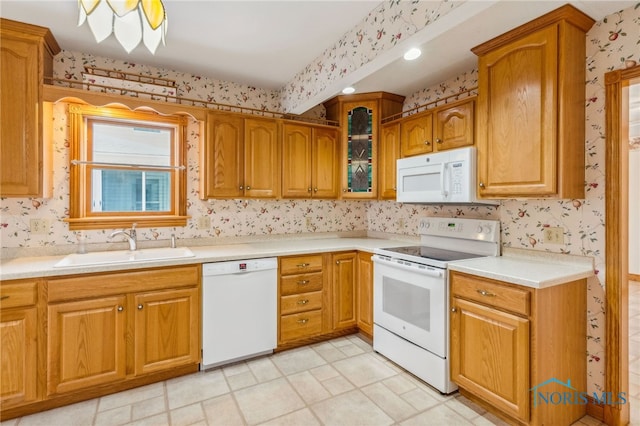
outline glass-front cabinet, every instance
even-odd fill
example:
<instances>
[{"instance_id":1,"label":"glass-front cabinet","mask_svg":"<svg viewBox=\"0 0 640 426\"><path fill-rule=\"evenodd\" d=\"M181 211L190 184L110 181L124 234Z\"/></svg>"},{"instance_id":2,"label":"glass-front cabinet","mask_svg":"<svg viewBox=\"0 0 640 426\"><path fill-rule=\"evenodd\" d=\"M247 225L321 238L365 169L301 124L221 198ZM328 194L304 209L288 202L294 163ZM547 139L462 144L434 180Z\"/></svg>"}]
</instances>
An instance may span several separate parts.
<instances>
[{"instance_id":1,"label":"glass-front cabinet","mask_svg":"<svg viewBox=\"0 0 640 426\"><path fill-rule=\"evenodd\" d=\"M342 130L341 181L341 198L346 199L375 199L379 197L378 180L378 169L380 165L378 155L379 149L385 149L380 146L379 135L380 122L385 117L401 112L403 103L405 97L383 92L376 92L363 94L338 96L324 103L327 114L327 119L339 122Z\"/></svg>"}]
</instances>

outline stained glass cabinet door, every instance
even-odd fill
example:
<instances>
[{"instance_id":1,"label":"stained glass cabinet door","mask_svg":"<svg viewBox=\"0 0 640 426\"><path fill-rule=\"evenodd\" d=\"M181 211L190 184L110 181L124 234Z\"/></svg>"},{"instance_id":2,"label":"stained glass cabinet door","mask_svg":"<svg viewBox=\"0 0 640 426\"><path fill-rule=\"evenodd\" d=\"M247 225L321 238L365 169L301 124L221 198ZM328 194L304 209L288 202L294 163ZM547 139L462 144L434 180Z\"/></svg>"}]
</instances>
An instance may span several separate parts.
<instances>
[{"instance_id":1,"label":"stained glass cabinet door","mask_svg":"<svg viewBox=\"0 0 640 426\"><path fill-rule=\"evenodd\" d=\"M377 158L378 123L380 119L378 115L378 101L367 101L363 102L343 103L343 117L347 118L342 130L346 133L344 140L343 153L342 198L361 198L368 199L377 197L377 172L376 168Z\"/></svg>"}]
</instances>

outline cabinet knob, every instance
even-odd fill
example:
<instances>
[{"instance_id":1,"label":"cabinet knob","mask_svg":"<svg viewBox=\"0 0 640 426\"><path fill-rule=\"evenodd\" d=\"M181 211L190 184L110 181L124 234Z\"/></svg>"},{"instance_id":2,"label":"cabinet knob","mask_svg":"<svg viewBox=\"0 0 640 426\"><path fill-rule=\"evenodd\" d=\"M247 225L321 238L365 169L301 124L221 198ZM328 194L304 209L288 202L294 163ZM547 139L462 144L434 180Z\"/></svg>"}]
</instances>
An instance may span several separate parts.
<instances>
[{"instance_id":1,"label":"cabinet knob","mask_svg":"<svg viewBox=\"0 0 640 426\"><path fill-rule=\"evenodd\" d=\"M311 281L307 280L298 280L297 283L299 285L305 285L309 283Z\"/></svg>"},{"instance_id":2,"label":"cabinet knob","mask_svg":"<svg viewBox=\"0 0 640 426\"><path fill-rule=\"evenodd\" d=\"M306 318L302 318L304 319L299 319L297 322L300 324L305 324L310 320Z\"/></svg>"},{"instance_id":3,"label":"cabinet knob","mask_svg":"<svg viewBox=\"0 0 640 426\"><path fill-rule=\"evenodd\" d=\"M311 192L312 190L312 188L310 187L308 187L308 192Z\"/></svg>"},{"instance_id":4,"label":"cabinet knob","mask_svg":"<svg viewBox=\"0 0 640 426\"><path fill-rule=\"evenodd\" d=\"M427 140L425 141L425 145L428 145L426 146L431 145L431 142Z\"/></svg>"},{"instance_id":5,"label":"cabinet knob","mask_svg":"<svg viewBox=\"0 0 640 426\"><path fill-rule=\"evenodd\" d=\"M142 310L143 309L143 305L142 304L138 304L137 308L139 309L137 310Z\"/></svg>"},{"instance_id":6,"label":"cabinet knob","mask_svg":"<svg viewBox=\"0 0 640 426\"><path fill-rule=\"evenodd\" d=\"M309 300L307 299L302 299L304 300L299 300L297 303L301 305L305 305L309 303Z\"/></svg>"},{"instance_id":7,"label":"cabinet knob","mask_svg":"<svg viewBox=\"0 0 640 426\"><path fill-rule=\"evenodd\" d=\"M394 186L393 189L393 191L397 191L397 187Z\"/></svg>"},{"instance_id":8,"label":"cabinet knob","mask_svg":"<svg viewBox=\"0 0 640 426\"><path fill-rule=\"evenodd\" d=\"M479 289L477 291L480 295L488 297L493 297L497 296L495 294L485 290Z\"/></svg>"},{"instance_id":9,"label":"cabinet knob","mask_svg":"<svg viewBox=\"0 0 640 426\"><path fill-rule=\"evenodd\" d=\"M441 144L443 143L442 139L438 138L436 138L436 143Z\"/></svg>"},{"instance_id":10,"label":"cabinet knob","mask_svg":"<svg viewBox=\"0 0 640 426\"><path fill-rule=\"evenodd\" d=\"M121 305L120 304L117 308L118 313L119 312L122 312L124 309L125 308Z\"/></svg>"},{"instance_id":11,"label":"cabinet knob","mask_svg":"<svg viewBox=\"0 0 640 426\"><path fill-rule=\"evenodd\" d=\"M318 192L318 188L314 188L314 192Z\"/></svg>"},{"instance_id":12,"label":"cabinet knob","mask_svg":"<svg viewBox=\"0 0 640 426\"><path fill-rule=\"evenodd\" d=\"M482 182L480 182L479 185L479 187L484 189L485 188L485 184Z\"/></svg>"},{"instance_id":13,"label":"cabinet knob","mask_svg":"<svg viewBox=\"0 0 640 426\"><path fill-rule=\"evenodd\" d=\"M239 188L241 190L245 189L244 188L243 185L240 185Z\"/></svg>"},{"instance_id":14,"label":"cabinet knob","mask_svg":"<svg viewBox=\"0 0 640 426\"><path fill-rule=\"evenodd\" d=\"M302 263L295 265L299 268L304 268L310 266L310 264L308 263Z\"/></svg>"},{"instance_id":15,"label":"cabinet knob","mask_svg":"<svg viewBox=\"0 0 640 426\"><path fill-rule=\"evenodd\" d=\"M451 310L451 312L455 313L456 311L457 313L457 308L456 307L452 307Z\"/></svg>"},{"instance_id":16,"label":"cabinet knob","mask_svg":"<svg viewBox=\"0 0 640 426\"><path fill-rule=\"evenodd\" d=\"M248 186L247 185L246 190L250 190L251 188L252 187Z\"/></svg>"}]
</instances>

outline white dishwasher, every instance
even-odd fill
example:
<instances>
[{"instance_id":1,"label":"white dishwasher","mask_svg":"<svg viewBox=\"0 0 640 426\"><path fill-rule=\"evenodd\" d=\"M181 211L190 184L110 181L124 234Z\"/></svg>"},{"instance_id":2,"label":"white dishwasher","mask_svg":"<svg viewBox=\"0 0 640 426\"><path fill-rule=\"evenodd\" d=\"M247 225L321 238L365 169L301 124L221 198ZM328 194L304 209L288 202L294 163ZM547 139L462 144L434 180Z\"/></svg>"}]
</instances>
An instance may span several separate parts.
<instances>
[{"instance_id":1,"label":"white dishwasher","mask_svg":"<svg viewBox=\"0 0 640 426\"><path fill-rule=\"evenodd\" d=\"M252 357L273 352L277 344L277 257L247 260L219 262L203 264L202 299L202 355L201 370Z\"/></svg>"}]
</instances>

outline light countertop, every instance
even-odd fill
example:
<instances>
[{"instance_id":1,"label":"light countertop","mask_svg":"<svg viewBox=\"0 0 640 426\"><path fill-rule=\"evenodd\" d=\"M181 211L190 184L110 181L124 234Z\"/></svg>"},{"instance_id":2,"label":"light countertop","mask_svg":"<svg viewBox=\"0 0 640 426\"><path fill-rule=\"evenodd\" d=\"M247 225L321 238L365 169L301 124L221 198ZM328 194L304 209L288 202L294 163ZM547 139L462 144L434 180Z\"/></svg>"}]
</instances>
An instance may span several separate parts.
<instances>
[{"instance_id":1,"label":"light countertop","mask_svg":"<svg viewBox=\"0 0 640 426\"><path fill-rule=\"evenodd\" d=\"M493 279L534 288L544 288L595 276L593 258L589 257L569 255L512 248L504 248L501 257L487 257L470 259L453 262L449 264L449 270L467 273L486 278Z\"/></svg>"},{"instance_id":2,"label":"light countertop","mask_svg":"<svg viewBox=\"0 0 640 426\"><path fill-rule=\"evenodd\" d=\"M0 280L46 277L109 271L119 271L153 267L193 264L212 262L304 254L353 250L372 251L376 248L405 246L411 244L404 240L399 240L361 237L363 238L331 238L309 239L276 239L272 241L247 242L243 243L206 246L188 246L196 257L170 259L101 265L64 267L62 268L53 266L66 256L61 255L53 256L21 257L3 260L0 266Z\"/></svg>"}]
</instances>

